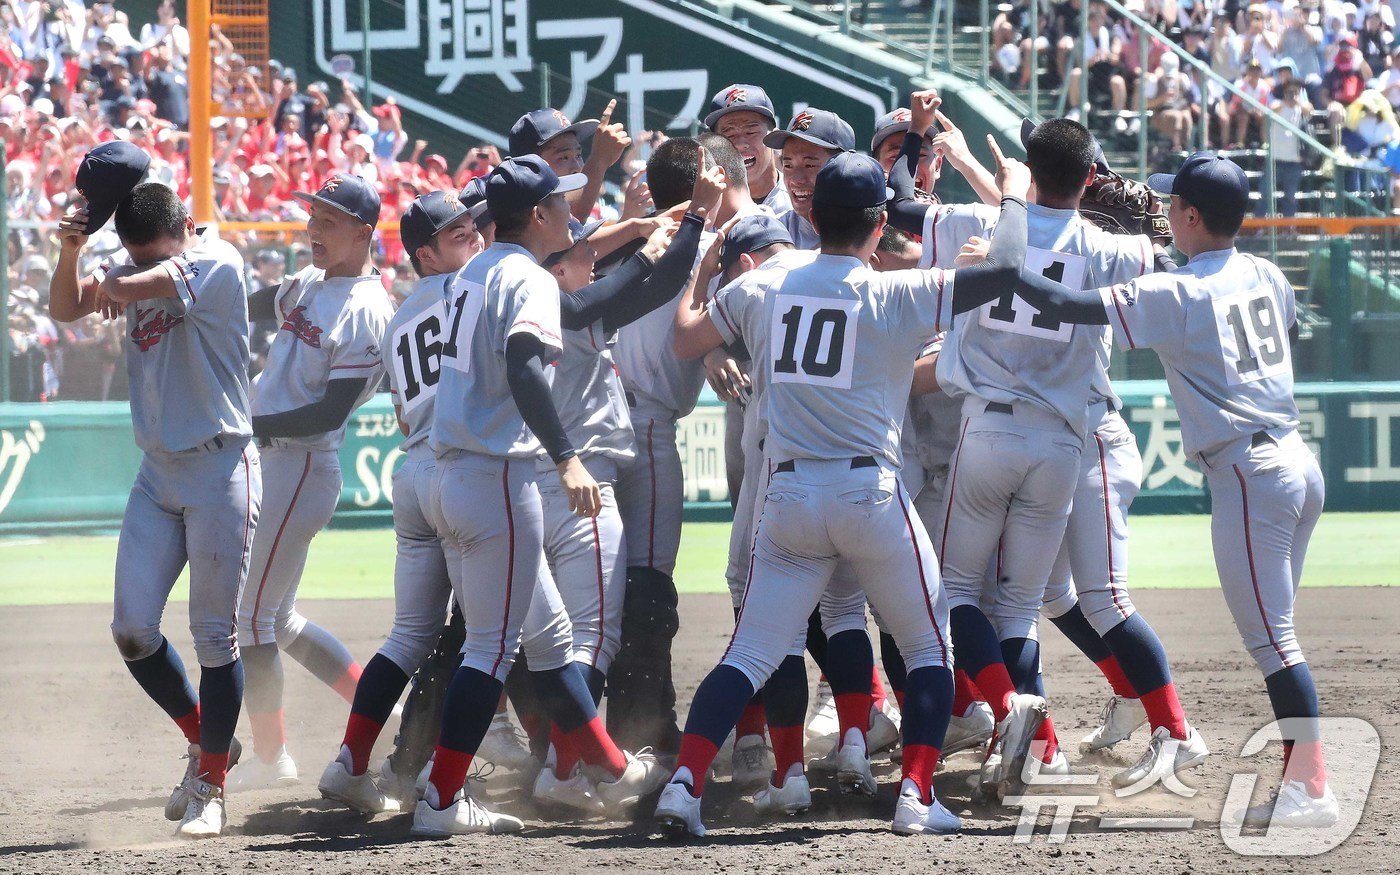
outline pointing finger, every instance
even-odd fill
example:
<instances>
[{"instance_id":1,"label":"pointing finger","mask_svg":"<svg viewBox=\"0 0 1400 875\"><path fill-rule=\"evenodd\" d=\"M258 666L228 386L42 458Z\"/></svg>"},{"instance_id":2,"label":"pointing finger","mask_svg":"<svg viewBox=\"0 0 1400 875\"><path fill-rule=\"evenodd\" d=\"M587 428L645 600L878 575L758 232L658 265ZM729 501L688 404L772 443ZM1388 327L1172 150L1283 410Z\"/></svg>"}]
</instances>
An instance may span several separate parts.
<instances>
[{"instance_id":1,"label":"pointing finger","mask_svg":"<svg viewBox=\"0 0 1400 875\"><path fill-rule=\"evenodd\" d=\"M610 124L611 118L617 103L615 98L610 100L600 119L599 126L604 128Z\"/></svg>"},{"instance_id":2,"label":"pointing finger","mask_svg":"<svg viewBox=\"0 0 1400 875\"><path fill-rule=\"evenodd\" d=\"M1005 157L993 135L987 134L987 140L989 147L993 154L997 167L1001 168L1005 166L1006 161Z\"/></svg>"},{"instance_id":3,"label":"pointing finger","mask_svg":"<svg viewBox=\"0 0 1400 875\"><path fill-rule=\"evenodd\" d=\"M939 110L934 110L934 116L937 121L944 130L950 132L956 129L951 121Z\"/></svg>"}]
</instances>

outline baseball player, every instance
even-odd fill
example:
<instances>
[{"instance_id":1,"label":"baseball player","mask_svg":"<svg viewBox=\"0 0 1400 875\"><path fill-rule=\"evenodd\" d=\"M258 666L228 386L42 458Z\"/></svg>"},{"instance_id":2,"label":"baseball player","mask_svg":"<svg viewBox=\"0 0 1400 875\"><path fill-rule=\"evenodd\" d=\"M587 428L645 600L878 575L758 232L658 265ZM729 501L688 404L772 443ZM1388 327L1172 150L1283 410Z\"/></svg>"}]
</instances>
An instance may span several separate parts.
<instances>
[{"instance_id":1,"label":"baseball player","mask_svg":"<svg viewBox=\"0 0 1400 875\"><path fill-rule=\"evenodd\" d=\"M317 787L322 795L364 813L398 810L399 802L382 789L368 769L372 749L410 677L433 647L453 593L442 544L425 508L436 463L427 441L441 368L441 348L444 338L446 293L453 275L483 248L474 220L486 207L477 204L476 215L452 193L435 192L416 198L400 220L400 235L419 280L386 327L381 355L404 440L401 449L406 459L393 474L393 502L397 551L395 563L395 620L387 640L366 666L357 684L339 755L325 768Z\"/></svg>"},{"instance_id":2,"label":"baseball player","mask_svg":"<svg viewBox=\"0 0 1400 875\"><path fill-rule=\"evenodd\" d=\"M753 201L769 208L777 215L788 211L791 206L773 150L764 141L768 134L778 127L779 122L772 101L763 89L755 85L735 84L720 90L711 100L710 109L704 120L706 127L728 140L741 155L746 171L747 187Z\"/></svg>"},{"instance_id":3,"label":"baseball player","mask_svg":"<svg viewBox=\"0 0 1400 875\"><path fill-rule=\"evenodd\" d=\"M850 125L833 112L808 107L795 114L786 129L772 131L763 138L765 147L779 150L783 179L791 204L791 211L779 214L797 249L816 249L820 239L810 220L814 181L817 173L834 155L855 149L854 132Z\"/></svg>"},{"instance_id":4,"label":"baseball player","mask_svg":"<svg viewBox=\"0 0 1400 875\"><path fill-rule=\"evenodd\" d=\"M920 149L915 179L916 199L922 202L939 204L940 200L934 191L945 161L964 176L984 203L994 207L1000 200L993 176L974 159L960 130L939 113L938 118L943 130L935 135L931 130L925 133ZM901 152L904 136L909 130L912 117L911 109L899 107L877 120L869 154L877 159L889 175Z\"/></svg>"},{"instance_id":5,"label":"baseball player","mask_svg":"<svg viewBox=\"0 0 1400 875\"><path fill-rule=\"evenodd\" d=\"M649 745L661 753L675 754L680 734L676 724L674 683L671 674L671 643L678 629L677 596L673 577L679 545L684 495L683 473L676 441L676 421L693 411L706 375L700 362L680 362L671 350L671 313L663 306L621 329L613 353L629 408L636 444L636 457L619 465L614 491L626 533L627 575L621 646L609 673L608 731L630 750ZM698 173L699 149L693 138L673 138L659 145L647 161L647 179L657 210L663 212L684 203L692 193Z\"/></svg>"},{"instance_id":6,"label":"baseball player","mask_svg":"<svg viewBox=\"0 0 1400 875\"><path fill-rule=\"evenodd\" d=\"M250 302L256 319L269 310L282 322L263 371L254 383L253 426L262 449L266 483L263 525L254 541L250 577L240 602L238 619L247 667L246 697L256 756L245 759L230 775L231 789L252 789L297 781L297 767L286 750L282 711L282 673L279 650L284 650L349 702L360 676L360 665L330 632L309 621L296 610L296 593L311 539L329 522L342 492L339 453L350 413L375 393L383 371L380 344L393 309L370 259L370 244L381 206L375 189L358 176L342 173L330 177L316 192L295 194L311 207L307 228L313 263L279 285L256 293Z\"/></svg>"},{"instance_id":7,"label":"baseball player","mask_svg":"<svg viewBox=\"0 0 1400 875\"><path fill-rule=\"evenodd\" d=\"M1162 360L1181 421L1185 449L1206 474L1212 498L1212 542L1224 596L1246 647L1260 669L1285 741L1283 783L1272 799L1243 813L1244 822L1278 826L1325 827L1338 821L1338 805L1328 785L1317 723L1318 707L1315 685L1293 628L1293 609L1308 543L1323 508L1324 484L1318 463L1297 432L1290 336L1297 328L1294 289L1273 263L1235 250L1233 242L1249 206L1249 183L1243 171L1229 159L1207 152L1188 156L1176 174L1154 174L1148 181L1155 190L1172 195L1168 214L1177 247L1191 259L1182 268L1095 290L1064 288L1028 291L1024 297L1048 316L1065 322L1110 326L1117 343L1128 348L1153 348ZM1114 778L1121 787L1158 778L1195 754L1158 728L1142 761Z\"/></svg>"},{"instance_id":8,"label":"baseball player","mask_svg":"<svg viewBox=\"0 0 1400 875\"><path fill-rule=\"evenodd\" d=\"M161 183L138 184L150 161L138 148L119 141L99 146L85 157L77 173L77 190L89 199L60 222L61 253L50 286L50 314L58 321L71 322L93 313L127 311L126 353L134 433L144 456L123 517L117 553L112 633L132 677L181 729L189 746L186 775L165 806L166 818L179 821L177 836L193 839L220 836L227 820L223 795L226 770L239 754L234 738L244 677L233 625L239 591L247 577L252 537L258 521L261 484L258 452L252 445L248 392L249 329L242 259L234 247L195 225L176 195ZM182 660L161 632L160 621L171 590L185 565L190 567L189 616L195 651L201 668L198 696L187 680ZM113 215L124 251L95 276L78 278L82 246Z\"/></svg>"},{"instance_id":9,"label":"baseball player","mask_svg":"<svg viewBox=\"0 0 1400 875\"><path fill-rule=\"evenodd\" d=\"M903 781L893 827L899 833L956 831L961 822L933 798L931 781L951 704L952 688L946 607L927 534L912 514L898 476L900 428L911 387L914 360L929 336L953 318L1025 282L1045 282L1023 269L1025 206L1014 197L1027 191L1030 177L1018 162L1003 161L998 150L998 178L1006 195L991 270L872 272L866 265L882 233L888 192L882 168L871 158L845 152L831 159L815 177L811 213L821 234L821 252L806 266L754 272L761 294L742 281L723 290L713 304L735 328L727 340L750 342L754 333L769 333L766 452L774 465L757 531L750 576L735 631L722 662L700 685L690 711L675 774L662 793L654 816L666 833L703 835L699 797L710 762L747 701L771 674L822 595L837 561L845 558L894 636L909 666L904 720ZM1002 735L1023 755L1046 708L1043 698L1012 693ZM838 777L870 772L863 733L844 732L838 758Z\"/></svg>"},{"instance_id":10,"label":"baseball player","mask_svg":"<svg viewBox=\"0 0 1400 875\"><path fill-rule=\"evenodd\" d=\"M1018 317L1014 299L1003 298L957 328L939 359L938 377L946 393L964 401L961 434L945 490L942 562L949 586L956 640L966 642L959 656L975 680L987 662L1004 658L1020 690L1038 686L1039 662L1036 620L1061 545L1078 481L1089 479L1080 519L1086 519L1097 496L1100 524L1109 511L1104 490L1104 437L1122 435L1110 417L1102 333L1054 325L1029 313ZM1112 236L1084 222L1076 212L1087 180L1094 175L1095 146L1087 130L1069 120L1052 120L1032 130L1024 140L1036 190L1031 210L1029 258L1046 276L1074 285L1095 285L1138 277L1155 268L1156 256L1148 238ZM1184 718L1159 640L1123 596L1115 597L1111 569L1097 568L1085 560L1078 584L1093 602L1104 601L1104 632L1114 629L1121 662L1131 663L1145 690L1152 690L1163 728L1194 751L1193 766L1207 756L1205 745ZM892 178L901 194L912 195L911 177L920 142L912 134L940 114L930 93L914 95L915 117ZM936 248L940 218L946 227L979 218L920 206L925 237ZM1042 730L1041 760L1054 772L1067 769L1049 720ZM1085 442L1091 442L1100 464L1098 477L1081 472ZM992 589L996 599L987 606L998 628L988 625L981 600ZM995 579L985 588L986 568L995 559ZM1014 765L988 769L989 781ZM1025 456L1018 474L1014 455Z\"/></svg>"},{"instance_id":11,"label":"baseball player","mask_svg":"<svg viewBox=\"0 0 1400 875\"><path fill-rule=\"evenodd\" d=\"M675 299L691 275L706 217L717 209L725 187L721 170L701 166L686 214L678 230L663 228L654 233L646 248L604 278L593 281L595 254L588 241L590 228L571 222L572 247L548 257L543 265L557 279L561 293L562 350L554 366L551 394L566 434L601 491L600 513L589 519L573 514L553 462L539 461L538 472L544 520L545 573L553 577L571 622L573 662L583 669L594 706L600 702L607 673L620 642L626 558L622 522L614 495L618 465L635 457L634 440L626 400L610 353L619 329ZM555 761L538 775L534 792L538 800L562 802L587 810L598 808L587 774L575 770L581 752L574 748L556 724L551 737ZM533 632L531 618L526 619L526 639Z\"/></svg>"},{"instance_id":12,"label":"baseball player","mask_svg":"<svg viewBox=\"0 0 1400 875\"><path fill-rule=\"evenodd\" d=\"M558 175L584 174L588 182L570 198L571 214L581 222L590 218L601 190L606 171L622 157L631 141L622 124L612 122L611 118L617 103L615 99L610 101L600 118L572 122L559 110L548 108L537 109L520 117L511 128L508 141L510 155L516 157L538 153ZM583 158L583 144L590 143L588 159Z\"/></svg>"},{"instance_id":13,"label":"baseball player","mask_svg":"<svg viewBox=\"0 0 1400 875\"><path fill-rule=\"evenodd\" d=\"M561 351L560 296L555 280L539 262L571 245L567 194L586 183L581 173L559 178L538 155L504 161L486 181L487 204L496 224L496 242L453 276L438 391L429 441L438 462L429 507L456 573L452 586L465 617L464 657L449 686L427 788L415 811L412 832L422 835L515 831L523 827L520 820L492 812L463 790L470 763L496 709L505 676L521 643L521 630L536 592L544 550L543 514L535 461L542 447L554 462L571 511L590 518L599 514L600 492L565 432L551 398L544 365ZM550 716L587 765L604 804L622 808L656 787L665 777L651 756L625 754L614 745L596 714L583 672L566 659L558 668L531 672L533 682L555 704Z\"/></svg>"}]
</instances>

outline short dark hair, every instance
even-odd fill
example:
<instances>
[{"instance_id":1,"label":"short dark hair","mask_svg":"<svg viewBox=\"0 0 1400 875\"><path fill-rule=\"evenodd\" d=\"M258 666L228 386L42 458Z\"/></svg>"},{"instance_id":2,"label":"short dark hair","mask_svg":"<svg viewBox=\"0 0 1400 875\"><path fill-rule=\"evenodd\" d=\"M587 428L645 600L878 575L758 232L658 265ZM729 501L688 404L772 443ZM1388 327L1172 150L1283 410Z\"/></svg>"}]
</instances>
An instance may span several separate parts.
<instances>
[{"instance_id":1,"label":"short dark hair","mask_svg":"<svg viewBox=\"0 0 1400 875\"><path fill-rule=\"evenodd\" d=\"M408 255L412 268L420 279L424 276L424 270L416 254L416 250L408 253ZM436 235L424 243L423 245L430 247L435 252L439 252Z\"/></svg>"},{"instance_id":2,"label":"short dark hair","mask_svg":"<svg viewBox=\"0 0 1400 875\"><path fill-rule=\"evenodd\" d=\"M496 233L498 237L510 238L522 234L528 227L533 215L533 208L519 212L503 214L495 217Z\"/></svg>"},{"instance_id":3,"label":"short dark hair","mask_svg":"<svg viewBox=\"0 0 1400 875\"><path fill-rule=\"evenodd\" d=\"M1220 237L1235 237L1240 230L1245 216L1243 212L1236 212L1232 210L1223 210L1215 205L1203 206L1181 198L1184 203L1197 209L1207 230L1213 235Z\"/></svg>"},{"instance_id":4,"label":"short dark hair","mask_svg":"<svg viewBox=\"0 0 1400 875\"><path fill-rule=\"evenodd\" d=\"M710 162L724 170L727 184L733 186L747 187L747 174L743 157L727 138L715 133L707 132L698 136L697 141L707 152Z\"/></svg>"},{"instance_id":5,"label":"short dark hair","mask_svg":"<svg viewBox=\"0 0 1400 875\"><path fill-rule=\"evenodd\" d=\"M900 254L906 251L909 245L914 242L913 237L909 234L888 223L883 231L876 251Z\"/></svg>"},{"instance_id":6,"label":"short dark hair","mask_svg":"<svg viewBox=\"0 0 1400 875\"><path fill-rule=\"evenodd\" d=\"M878 225L884 213L884 206L864 207L852 207L813 203L811 213L813 223L817 229L822 248L851 248L865 243Z\"/></svg>"},{"instance_id":7,"label":"short dark hair","mask_svg":"<svg viewBox=\"0 0 1400 875\"><path fill-rule=\"evenodd\" d=\"M667 140L656 148L647 162L647 183L657 212L666 210L689 199L693 191L698 172L699 143L694 139L683 136Z\"/></svg>"},{"instance_id":8,"label":"short dark hair","mask_svg":"<svg viewBox=\"0 0 1400 875\"><path fill-rule=\"evenodd\" d=\"M146 245L161 239L183 239L188 213L176 192L164 184L157 182L147 182L138 185L118 204L114 217L117 234L123 243L137 246Z\"/></svg>"},{"instance_id":9,"label":"short dark hair","mask_svg":"<svg viewBox=\"0 0 1400 875\"><path fill-rule=\"evenodd\" d=\"M1054 197L1062 198L1076 195L1084 185L1094 163L1095 149L1093 137L1083 125L1068 119L1050 119L1036 127L1026 141L1027 164L1038 191Z\"/></svg>"}]
</instances>

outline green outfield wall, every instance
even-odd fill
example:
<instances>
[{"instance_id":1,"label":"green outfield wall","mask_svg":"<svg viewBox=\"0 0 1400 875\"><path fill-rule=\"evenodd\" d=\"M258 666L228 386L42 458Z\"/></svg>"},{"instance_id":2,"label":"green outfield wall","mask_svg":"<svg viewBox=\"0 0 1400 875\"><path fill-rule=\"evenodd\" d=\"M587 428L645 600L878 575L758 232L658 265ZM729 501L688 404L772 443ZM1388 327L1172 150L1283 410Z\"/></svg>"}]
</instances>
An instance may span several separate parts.
<instances>
[{"instance_id":1,"label":"green outfield wall","mask_svg":"<svg viewBox=\"0 0 1400 875\"><path fill-rule=\"evenodd\" d=\"M139 461L126 403L0 404L0 534L42 533L76 529L103 529L118 526ZM1400 510L1400 383L1300 384L1297 392L1303 436L1320 456L1326 477L1328 510ZM1117 387L1126 404L1125 414L1137 437L1145 468L1144 488L1133 509L1137 513L1184 513L1208 510L1202 475L1183 454L1178 419L1164 382L1122 382ZM402 456L397 448L400 438L387 396L378 396L353 416L341 457L344 482L336 525L388 525L391 512L391 474ZM711 398L682 422L679 431L686 482L687 513L690 518L724 518L729 513L723 459L724 409Z\"/></svg>"}]
</instances>

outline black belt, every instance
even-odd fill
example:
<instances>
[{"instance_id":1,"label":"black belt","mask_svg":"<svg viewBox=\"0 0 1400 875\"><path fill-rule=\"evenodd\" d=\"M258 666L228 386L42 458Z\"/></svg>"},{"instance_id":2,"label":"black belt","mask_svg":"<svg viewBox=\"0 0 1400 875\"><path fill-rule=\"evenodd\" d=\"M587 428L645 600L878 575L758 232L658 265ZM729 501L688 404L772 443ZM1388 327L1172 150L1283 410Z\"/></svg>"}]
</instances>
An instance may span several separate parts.
<instances>
[{"instance_id":1,"label":"black belt","mask_svg":"<svg viewBox=\"0 0 1400 875\"><path fill-rule=\"evenodd\" d=\"M1277 445L1277 441L1269 434L1265 431L1260 431L1251 436L1251 448L1257 448L1269 444Z\"/></svg>"},{"instance_id":2,"label":"black belt","mask_svg":"<svg viewBox=\"0 0 1400 875\"><path fill-rule=\"evenodd\" d=\"M624 395L627 405L631 408L636 406L636 399L634 394L629 390L625 390Z\"/></svg>"},{"instance_id":3,"label":"black belt","mask_svg":"<svg viewBox=\"0 0 1400 875\"><path fill-rule=\"evenodd\" d=\"M873 467L877 467L878 463L874 457L868 456L857 456L850 459L850 469L857 469ZM795 471L795 463L792 459L777 463L774 469L774 473L790 473Z\"/></svg>"},{"instance_id":4,"label":"black belt","mask_svg":"<svg viewBox=\"0 0 1400 875\"><path fill-rule=\"evenodd\" d=\"M1014 415L1014 410L1011 404L1000 402L989 402L985 408L985 413L995 413L1009 415Z\"/></svg>"}]
</instances>

